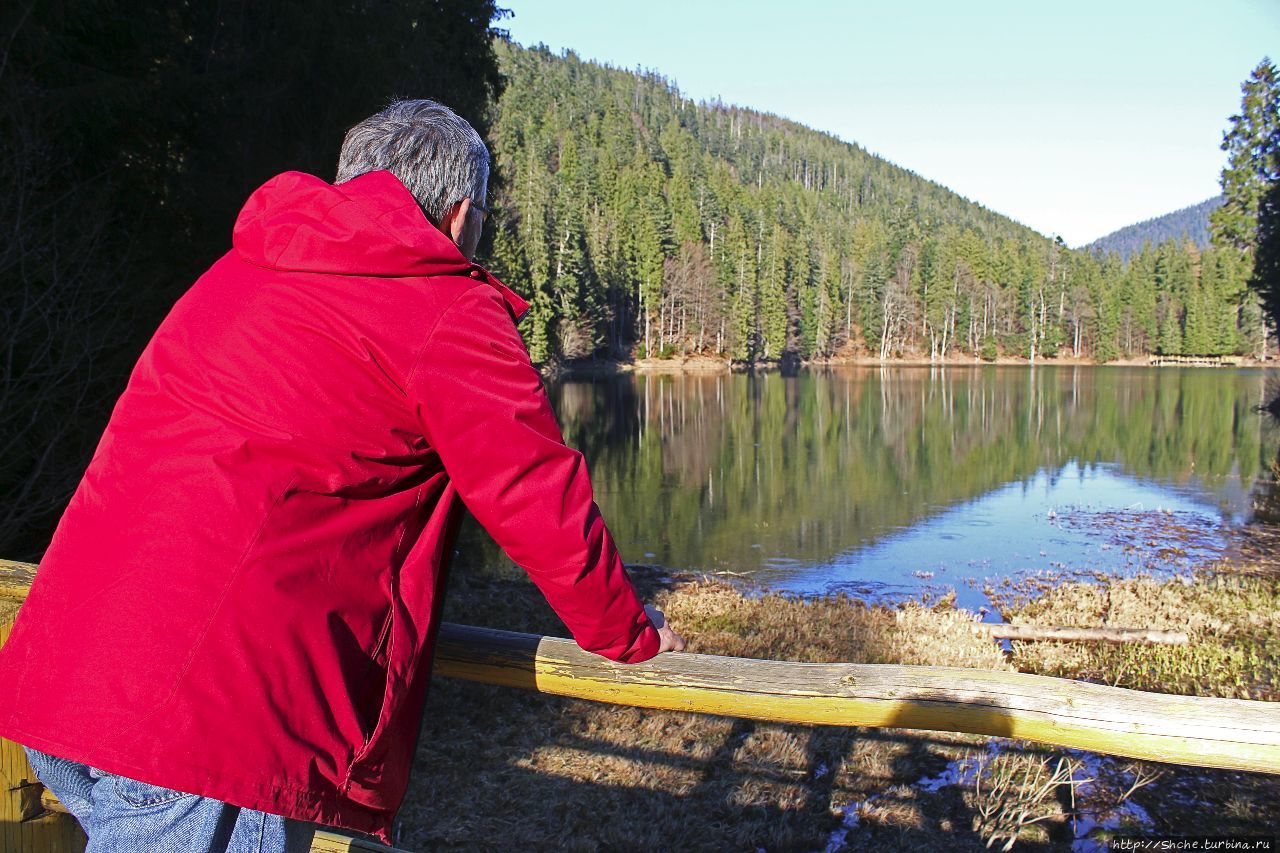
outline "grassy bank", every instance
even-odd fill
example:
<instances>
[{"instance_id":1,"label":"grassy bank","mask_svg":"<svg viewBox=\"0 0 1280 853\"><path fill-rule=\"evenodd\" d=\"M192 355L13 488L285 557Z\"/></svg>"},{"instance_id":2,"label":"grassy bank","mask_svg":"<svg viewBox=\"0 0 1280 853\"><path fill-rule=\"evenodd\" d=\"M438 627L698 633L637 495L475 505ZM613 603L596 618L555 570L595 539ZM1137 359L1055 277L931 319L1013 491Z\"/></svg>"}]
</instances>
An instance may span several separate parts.
<instances>
[{"instance_id":1,"label":"grassy bank","mask_svg":"<svg viewBox=\"0 0 1280 853\"><path fill-rule=\"evenodd\" d=\"M723 850L982 849L1017 839L1017 849L1067 849L1077 836L1105 834L1127 825L1161 833L1275 833L1271 815L1280 813L1280 780L1248 774L1171 768L970 736L890 730L808 728L608 706L438 679L432 688L413 787L404 807L402 845L411 849L560 848L578 850L662 848ZM1086 625L1129 624L1190 629L1191 646L1150 648L1017 643L1011 656L970 630L971 616L946 604L885 609L838 597L799 601L778 596L747 596L724 583L686 578L670 582L640 571L637 578L689 638L691 651L772 659L946 665L1031 671L1148 689L1272 699L1280 586L1274 578L1197 579L1191 582L1117 581L1100 588L1072 584L1053 591L1007 589L999 592L1009 621ZM564 632L530 584L515 573L487 574L460 569L452 584L446 617L452 621L559 634Z\"/></svg>"},{"instance_id":2,"label":"grassy bank","mask_svg":"<svg viewBox=\"0 0 1280 853\"><path fill-rule=\"evenodd\" d=\"M1277 680L1280 657L1280 585L1274 575L1205 572L1196 576L1164 580L1145 578L1112 581L1101 584L1076 583L1038 590L1010 587L989 592L1013 622L1091 627L1104 624L1187 631L1192 642L1184 646L1159 646L1140 644L1022 643L1015 646L1011 662L1021 671L1088 680L1148 691L1271 701L1280 700L1280 684Z\"/></svg>"}]
</instances>

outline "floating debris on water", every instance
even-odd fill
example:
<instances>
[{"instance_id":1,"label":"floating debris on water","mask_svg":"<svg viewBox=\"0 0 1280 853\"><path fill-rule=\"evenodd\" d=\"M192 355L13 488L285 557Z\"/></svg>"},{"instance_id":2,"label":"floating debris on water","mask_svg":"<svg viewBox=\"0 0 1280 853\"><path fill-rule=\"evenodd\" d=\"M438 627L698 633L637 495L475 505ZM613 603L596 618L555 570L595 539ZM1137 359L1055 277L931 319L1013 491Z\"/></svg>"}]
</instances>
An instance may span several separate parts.
<instances>
[{"instance_id":1,"label":"floating debris on water","mask_svg":"<svg viewBox=\"0 0 1280 853\"><path fill-rule=\"evenodd\" d=\"M1105 549L1119 548L1132 556L1131 563L1144 570L1192 568L1223 559L1228 553L1234 529L1203 514L1189 511L1127 509L1096 511L1076 510L1059 516L1063 527L1098 537Z\"/></svg>"}]
</instances>

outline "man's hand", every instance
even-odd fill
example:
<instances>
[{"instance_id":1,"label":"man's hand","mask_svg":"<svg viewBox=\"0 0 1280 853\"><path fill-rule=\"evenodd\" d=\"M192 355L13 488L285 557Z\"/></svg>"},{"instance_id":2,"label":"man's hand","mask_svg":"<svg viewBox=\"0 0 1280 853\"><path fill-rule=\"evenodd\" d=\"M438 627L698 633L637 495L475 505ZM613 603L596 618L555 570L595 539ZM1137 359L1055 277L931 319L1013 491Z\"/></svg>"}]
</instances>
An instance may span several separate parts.
<instances>
[{"instance_id":1,"label":"man's hand","mask_svg":"<svg viewBox=\"0 0 1280 853\"><path fill-rule=\"evenodd\" d=\"M670 628L663 613L651 604L645 604L645 610L655 628L658 630L661 640L659 653L670 651L684 651L686 643L683 637Z\"/></svg>"}]
</instances>

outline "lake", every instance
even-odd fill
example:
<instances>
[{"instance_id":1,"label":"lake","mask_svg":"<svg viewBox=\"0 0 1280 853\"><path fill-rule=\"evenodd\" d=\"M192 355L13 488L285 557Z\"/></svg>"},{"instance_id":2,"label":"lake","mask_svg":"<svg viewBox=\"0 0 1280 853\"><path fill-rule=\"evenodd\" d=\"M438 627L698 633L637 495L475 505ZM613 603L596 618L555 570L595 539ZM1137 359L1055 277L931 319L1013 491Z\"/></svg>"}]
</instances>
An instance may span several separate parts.
<instances>
[{"instance_id":1,"label":"lake","mask_svg":"<svg viewBox=\"0 0 1280 853\"><path fill-rule=\"evenodd\" d=\"M809 594L843 590L869 600L955 592L959 604L976 609L986 606L985 581L1036 574L1166 572L1189 568L1221 555L1232 527L1249 522L1280 443L1280 429L1256 408L1277 391L1280 375L1260 369L952 366L809 369L798 374L626 375L546 383L567 442L584 452L603 514L626 561L746 579L786 592ZM470 521L459 543L465 562L506 560Z\"/></svg>"}]
</instances>

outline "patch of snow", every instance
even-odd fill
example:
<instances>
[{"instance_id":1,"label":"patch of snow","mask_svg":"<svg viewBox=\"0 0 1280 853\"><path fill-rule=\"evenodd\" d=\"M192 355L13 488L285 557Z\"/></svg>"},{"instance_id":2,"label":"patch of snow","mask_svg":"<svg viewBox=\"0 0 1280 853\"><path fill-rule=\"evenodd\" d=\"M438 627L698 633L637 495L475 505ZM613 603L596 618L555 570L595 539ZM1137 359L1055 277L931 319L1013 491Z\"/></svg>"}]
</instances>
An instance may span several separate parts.
<instances>
[{"instance_id":1,"label":"patch of snow","mask_svg":"<svg viewBox=\"0 0 1280 853\"><path fill-rule=\"evenodd\" d=\"M858 827L859 823L858 811L866 801L855 801L848 804L844 809L840 826L831 833L823 853L836 853L844 848L848 834L852 830Z\"/></svg>"},{"instance_id":2,"label":"patch of snow","mask_svg":"<svg viewBox=\"0 0 1280 853\"><path fill-rule=\"evenodd\" d=\"M1072 846L1073 853L1108 853L1112 847L1101 838L1089 837L1099 829L1107 834L1123 828L1129 831L1145 831L1151 829L1154 821L1142 806L1129 798L1107 813L1102 814L1079 808L1079 801L1102 777L1132 777L1131 773L1120 771L1115 768L1115 759L1080 750L1066 750L1071 757L1081 762L1081 767L1075 776L1081 782L1076 786L1077 812L1073 818L1074 840Z\"/></svg>"},{"instance_id":3,"label":"patch of snow","mask_svg":"<svg viewBox=\"0 0 1280 853\"><path fill-rule=\"evenodd\" d=\"M973 780L977 770L977 762L961 759L949 762L942 772L935 776L922 778L915 782L914 786L924 791L933 793L948 785L963 786L970 784Z\"/></svg>"},{"instance_id":4,"label":"patch of snow","mask_svg":"<svg viewBox=\"0 0 1280 853\"><path fill-rule=\"evenodd\" d=\"M1103 839L1088 836L1098 830L1113 832L1119 830L1142 832L1152 828L1153 820L1144 808L1130 798L1104 815L1089 811L1079 805L1099 779L1119 778L1130 782L1133 773L1120 770L1114 758L1081 750L1067 749L1065 753L1081 764L1074 774L1077 811L1072 818L1075 838L1072 847L1073 853L1107 853L1111 849ZM940 773L920 778L913 786L924 792L933 793L949 785L964 787L972 785L978 769L978 761L970 759L958 759L948 763ZM845 847L849 833L860 825L860 816L871 812L879 795L875 794L863 800L853 801L844 807L840 824L830 835L822 853L837 853ZM1009 747L1009 741L991 737L986 746L988 764ZM824 763L813 772L816 779L830 772Z\"/></svg>"}]
</instances>

